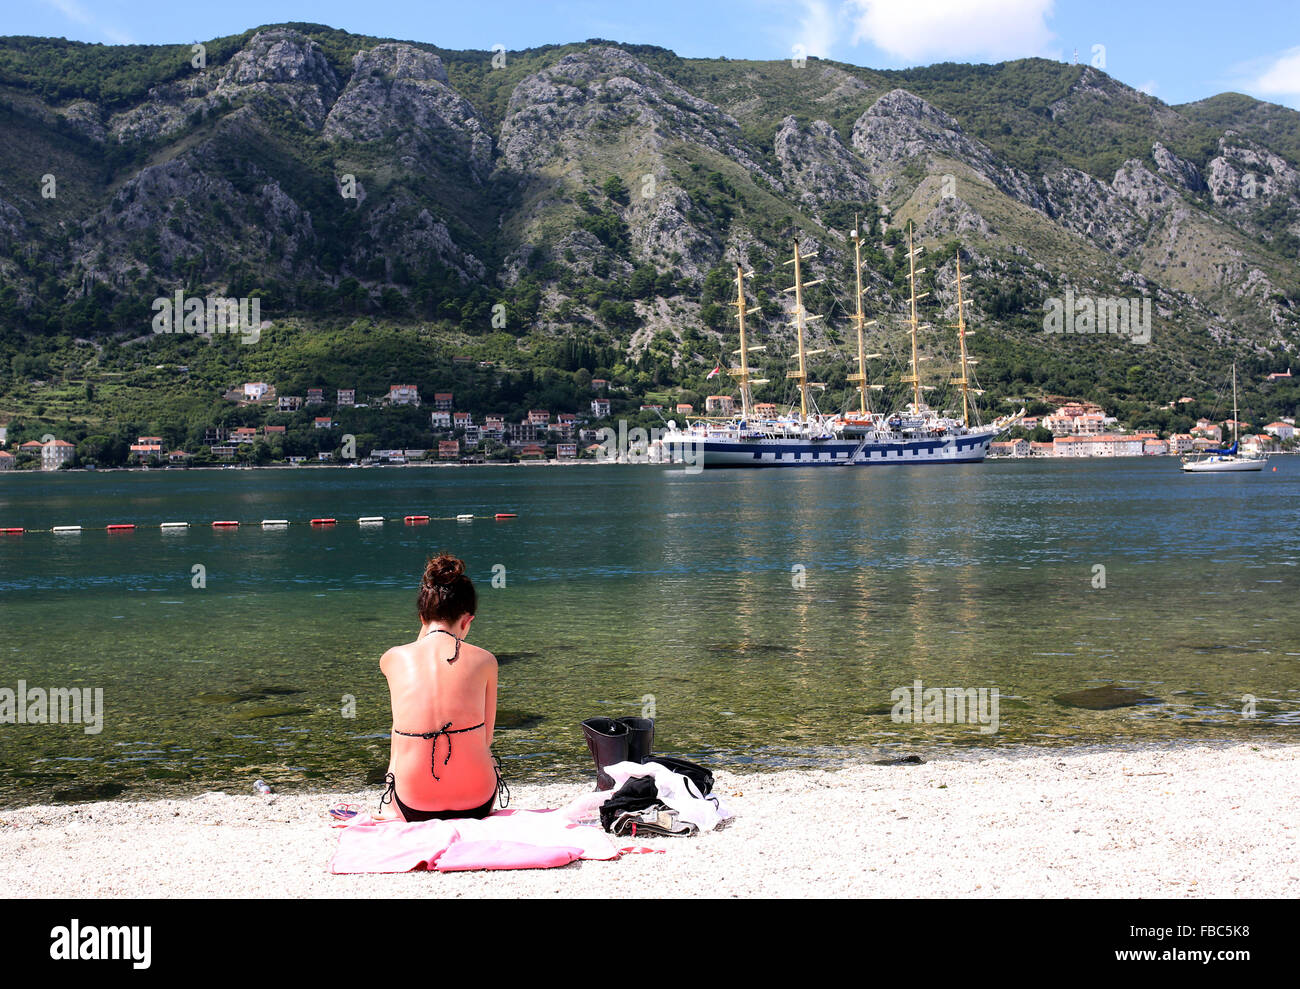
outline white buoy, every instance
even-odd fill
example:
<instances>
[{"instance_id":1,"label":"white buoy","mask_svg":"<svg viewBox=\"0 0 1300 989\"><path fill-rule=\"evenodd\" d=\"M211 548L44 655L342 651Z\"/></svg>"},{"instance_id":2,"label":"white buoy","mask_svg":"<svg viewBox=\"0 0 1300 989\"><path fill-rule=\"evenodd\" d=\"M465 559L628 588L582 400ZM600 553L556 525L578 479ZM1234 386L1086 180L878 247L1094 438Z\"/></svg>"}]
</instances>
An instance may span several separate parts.
<instances>
[{"instance_id":1,"label":"white buoy","mask_svg":"<svg viewBox=\"0 0 1300 989\"><path fill-rule=\"evenodd\" d=\"M361 517L357 520L359 524L368 525L380 525L385 521L383 516L375 516L371 517Z\"/></svg>"},{"instance_id":2,"label":"white buoy","mask_svg":"<svg viewBox=\"0 0 1300 989\"><path fill-rule=\"evenodd\" d=\"M458 514L456 517L457 521L472 521L475 517L471 514Z\"/></svg>"},{"instance_id":3,"label":"white buoy","mask_svg":"<svg viewBox=\"0 0 1300 989\"><path fill-rule=\"evenodd\" d=\"M67 525L65 526L56 526L52 528L51 532L80 532L83 528L79 525Z\"/></svg>"},{"instance_id":4,"label":"white buoy","mask_svg":"<svg viewBox=\"0 0 1300 989\"><path fill-rule=\"evenodd\" d=\"M169 529L188 528L191 524L187 522L164 522L159 524L160 529Z\"/></svg>"},{"instance_id":5,"label":"white buoy","mask_svg":"<svg viewBox=\"0 0 1300 989\"><path fill-rule=\"evenodd\" d=\"M264 519L261 523L262 527L266 528L271 527L287 527L289 524L288 520L284 519Z\"/></svg>"}]
</instances>

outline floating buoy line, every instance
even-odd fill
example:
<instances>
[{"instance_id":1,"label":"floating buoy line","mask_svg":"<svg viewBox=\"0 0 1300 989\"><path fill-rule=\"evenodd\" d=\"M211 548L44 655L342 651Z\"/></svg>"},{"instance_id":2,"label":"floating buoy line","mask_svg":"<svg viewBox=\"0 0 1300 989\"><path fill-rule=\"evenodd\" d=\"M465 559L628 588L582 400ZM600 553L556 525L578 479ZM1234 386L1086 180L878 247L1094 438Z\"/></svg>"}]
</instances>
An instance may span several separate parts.
<instances>
[{"instance_id":1,"label":"floating buoy line","mask_svg":"<svg viewBox=\"0 0 1300 989\"><path fill-rule=\"evenodd\" d=\"M482 516L465 513L445 517L422 514L414 514L397 517L363 516L356 519L354 523L363 526L381 526L387 522L400 522L406 525L420 525L442 521L471 522L477 519L499 521L515 519L518 514L501 512ZM79 525L59 525L47 528L5 527L0 525L0 536L47 532L56 533L80 533L98 528ZM286 528L294 524L289 519L263 519L256 523L250 522L245 524L266 529ZM135 523L112 523L102 527L104 531L112 533L133 532L144 526ZM334 517L317 517L304 524L316 529L337 527L339 520ZM241 520L216 520L209 523L213 530L238 530L241 526ZM158 529L171 531L189 529L193 523L186 521L166 521L158 524Z\"/></svg>"}]
</instances>

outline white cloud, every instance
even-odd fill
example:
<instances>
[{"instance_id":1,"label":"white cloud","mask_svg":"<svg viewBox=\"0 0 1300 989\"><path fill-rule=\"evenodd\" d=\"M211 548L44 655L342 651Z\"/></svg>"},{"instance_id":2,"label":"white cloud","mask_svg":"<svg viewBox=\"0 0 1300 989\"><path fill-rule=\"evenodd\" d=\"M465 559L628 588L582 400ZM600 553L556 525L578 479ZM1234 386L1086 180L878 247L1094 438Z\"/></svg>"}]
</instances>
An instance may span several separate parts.
<instances>
[{"instance_id":1,"label":"white cloud","mask_svg":"<svg viewBox=\"0 0 1300 989\"><path fill-rule=\"evenodd\" d=\"M103 24L76 0L42 0L46 5L53 7L70 20L99 32L110 41L123 44L131 44L135 41L128 33L110 24Z\"/></svg>"},{"instance_id":2,"label":"white cloud","mask_svg":"<svg viewBox=\"0 0 1300 989\"><path fill-rule=\"evenodd\" d=\"M1293 106L1300 103L1300 46L1284 52L1264 67L1248 86L1251 91L1265 96L1280 97Z\"/></svg>"},{"instance_id":3,"label":"white cloud","mask_svg":"<svg viewBox=\"0 0 1300 989\"><path fill-rule=\"evenodd\" d=\"M1046 24L1055 0L847 0L854 28L853 44L865 41L893 56L911 62L964 58L999 60L1049 54L1048 47L1054 36Z\"/></svg>"},{"instance_id":4,"label":"white cloud","mask_svg":"<svg viewBox=\"0 0 1300 989\"><path fill-rule=\"evenodd\" d=\"M800 45L806 55L827 58L837 35L836 19L827 0L801 0L804 10L796 37L796 44Z\"/></svg>"}]
</instances>

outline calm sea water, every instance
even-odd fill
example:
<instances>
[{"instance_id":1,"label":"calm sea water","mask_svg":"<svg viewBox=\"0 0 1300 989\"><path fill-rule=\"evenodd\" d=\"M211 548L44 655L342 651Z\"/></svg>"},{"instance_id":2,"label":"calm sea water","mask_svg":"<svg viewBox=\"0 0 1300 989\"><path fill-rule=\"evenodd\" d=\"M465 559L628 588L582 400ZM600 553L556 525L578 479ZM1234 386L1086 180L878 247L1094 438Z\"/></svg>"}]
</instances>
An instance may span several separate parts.
<instances>
[{"instance_id":1,"label":"calm sea water","mask_svg":"<svg viewBox=\"0 0 1300 989\"><path fill-rule=\"evenodd\" d=\"M1264 475L1182 476L1170 457L1135 461L995 462L969 466L710 472L696 477L659 467L206 471L0 476L0 526L87 525L79 536L41 532L0 538L0 686L103 688L104 730L89 736L80 725L0 725L0 805L107 795L250 788L258 776L280 789L351 790L385 766L390 718L378 659L387 647L413 638L415 589L427 554L445 548L465 558L481 593L472 638L501 658L498 742L510 779L579 778L591 770L577 723L589 715L636 715L653 705L660 749L734 769L829 765L868 753L896 754L945 745L1056 744L1151 739L1300 739L1300 464L1283 457ZM891 691L920 679L925 687L998 688L999 731L986 735L974 724L895 724ZM1061 705L1058 694L1109 684L1136 687L1160 702L1099 712ZM357 516L518 512L517 519L357 527ZM316 530L302 523L317 515L338 517L338 527ZM290 518L288 530L261 530L261 518ZM239 518L239 531L212 531L210 521ZM190 530L159 531L159 521L190 520ZM137 522L134 533L105 533L114 522Z\"/></svg>"}]
</instances>

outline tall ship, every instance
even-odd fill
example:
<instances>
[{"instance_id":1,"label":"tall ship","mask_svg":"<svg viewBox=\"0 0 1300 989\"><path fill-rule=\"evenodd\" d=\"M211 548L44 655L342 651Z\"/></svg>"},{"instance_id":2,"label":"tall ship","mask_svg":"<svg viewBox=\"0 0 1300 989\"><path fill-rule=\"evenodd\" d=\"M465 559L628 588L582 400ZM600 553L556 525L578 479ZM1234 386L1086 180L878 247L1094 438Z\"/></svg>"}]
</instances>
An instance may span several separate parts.
<instances>
[{"instance_id":1,"label":"tall ship","mask_svg":"<svg viewBox=\"0 0 1300 989\"><path fill-rule=\"evenodd\" d=\"M830 414L819 409L811 391L825 391L826 384L809 380L808 360L824 351L806 349L806 324L822 317L805 313L803 291L824 279L804 283L802 265L817 253L802 254L796 239L792 258L783 263L793 265L794 321L797 343L797 366L785 376L798 387L798 407L779 414L774 404L754 402L752 389L770 382L750 375L749 355L767 347L749 345L746 316L758 310L747 306L744 279L753 275L737 263L736 276L737 297L734 304L739 325L739 366L728 369L738 385L741 407L733 416L689 418L682 427L671 421L662 441L672 458L707 467L874 466L878 465L975 463L985 459L992 441L1024 417L1025 409L982 425L971 401L972 363L966 348L966 328L959 255L957 261L957 332L960 349L959 371L948 383L961 386L962 417L933 410L923 400L923 393L936 387L923 385L919 374L918 333L923 327L918 318L917 302L928 293L916 293L917 255L910 224L908 229L910 373L900 380L911 385L912 401L890 414L873 411L868 393L884 389L868 383L867 360L882 355L866 353L866 328L876 322L866 320L863 305L861 242L858 228L852 231L855 255L856 312L851 316L857 328L857 371L847 377L857 385L858 408Z\"/></svg>"}]
</instances>

